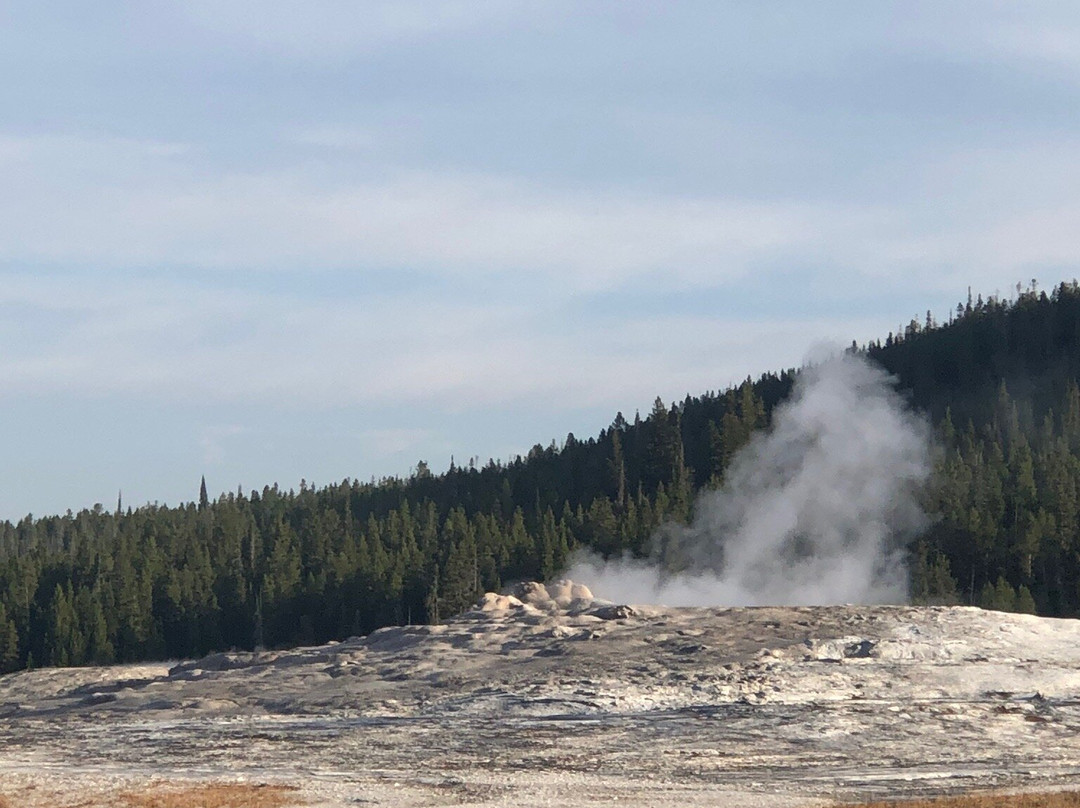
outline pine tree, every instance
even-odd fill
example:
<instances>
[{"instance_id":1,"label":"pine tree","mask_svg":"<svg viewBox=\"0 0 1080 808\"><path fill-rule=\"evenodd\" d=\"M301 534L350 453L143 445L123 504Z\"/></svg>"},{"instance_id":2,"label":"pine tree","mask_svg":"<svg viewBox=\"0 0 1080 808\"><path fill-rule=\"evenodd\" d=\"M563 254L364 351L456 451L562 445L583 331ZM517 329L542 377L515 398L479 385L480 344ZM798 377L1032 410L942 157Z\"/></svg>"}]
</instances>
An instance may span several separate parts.
<instances>
[{"instance_id":1,"label":"pine tree","mask_svg":"<svg viewBox=\"0 0 1080 808\"><path fill-rule=\"evenodd\" d=\"M439 610L447 614L455 614L474 604L481 594L480 589L478 552L474 533L462 508L454 508L447 517L440 539L446 549L446 558L440 577Z\"/></svg>"},{"instance_id":2,"label":"pine tree","mask_svg":"<svg viewBox=\"0 0 1080 808\"><path fill-rule=\"evenodd\" d=\"M14 619L10 618L4 605L0 602L0 674L17 670L19 666L19 638Z\"/></svg>"},{"instance_id":3,"label":"pine tree","mask_svg":"<svg viewBox=\"0 0 1080 808\"><path fill-rule=\"evenodd\" d=\"M614 487L616 495L616 504L620 509L625 507L627 498L626 489L626 465L622 447L622 441L618 430L613 428L610 433L612 444L612 455L609 465L614 482Z\"/></svg>"},{"instance_id":4,"label":"pine tree","mask_svg":"<svg viewBox=\"0 0 1080 808\"><path fill-rule=\"evenodd\" d=\"M675 469L677 456L677 446L681 441L677 426L677 413L670 413L661 398L657 397L646 423L648 427L648 437L646 447L646 466L644 475L646 488L655 489L657 485L670 483Z\"/></svg>"},{"instance_id":5,"label":"pine tree","mask_svg":"<svg viewBox=\"0 0 1080 808\"><path fill-rule=\"evenodd\" d=\"M115 662L115 650L110 638L107 624L98 589L92 591L84 589L79 592L80 597L85 594L85 598L77 597L82 623L82 631L86 639L86 661L103 666Z\"/></svg>"},{"instance_id":6,"label":"pine tree","mask_svg":"<svg viewBox=\"0 0 1080 808\"><path fill-rule=\"evenodd\" d=\"M1030 614L1036 614L1036 605L1033 597L1030 591L1026 585L1021 585L1018 590L1015 601L1014 610L1019 613Z\"/></svg>"},{"instance_id":7,"label":"pine tree","mask_svg":"<svg viewBox=\"0 0 1080 808\"><path fill-rule=\"evenodd\" d=\"M85 639L79 629L70 591L57 584L54 590L46 625L45 638L46 647L49 651L48 664L61 667L82 665L85 661Z\"/></svg>"}]
</instances>

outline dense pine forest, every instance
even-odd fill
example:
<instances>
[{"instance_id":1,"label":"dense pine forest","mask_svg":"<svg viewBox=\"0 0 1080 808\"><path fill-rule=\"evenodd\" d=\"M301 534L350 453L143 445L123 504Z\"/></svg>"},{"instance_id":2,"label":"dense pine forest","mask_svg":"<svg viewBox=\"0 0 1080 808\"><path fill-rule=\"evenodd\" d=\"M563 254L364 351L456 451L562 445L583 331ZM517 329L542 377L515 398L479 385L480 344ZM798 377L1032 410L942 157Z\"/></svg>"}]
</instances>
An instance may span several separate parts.
<instances>
[{"instance_id":1,"label":"dense pine forest","mask_svg":"<svg viewBox=\"0 0 1080 808\"><path fill-rule=\"evenodd\" d=\"M188 657L217 649L316 643L402 622L437 622L469 606L480 593L519 579L545 579L558 573L575 547L586 546L602 554L648 554L651 535L663 521L688 521L697 490L721 484L727 463L789 393L796 372L783 371L668 405L658 399L646 417L618 415L598 436L534 446L525 456L433 474L423 462L410 477L281 490L276 486L209 499L204 482L198 501L178 507L96 508L71 514L0 523L0 673L26 667ZM940 325L928 315L873 345L853 347L895 374L912 405L930 414L938 439L934 477L925 494L931 527L911 548L911 596L918 602L964 603L1057 616L1080 616L1080 289L1075 281L1045 293L1031 287L1010 301L971 299Z\"/></svg>"}]
</instances>

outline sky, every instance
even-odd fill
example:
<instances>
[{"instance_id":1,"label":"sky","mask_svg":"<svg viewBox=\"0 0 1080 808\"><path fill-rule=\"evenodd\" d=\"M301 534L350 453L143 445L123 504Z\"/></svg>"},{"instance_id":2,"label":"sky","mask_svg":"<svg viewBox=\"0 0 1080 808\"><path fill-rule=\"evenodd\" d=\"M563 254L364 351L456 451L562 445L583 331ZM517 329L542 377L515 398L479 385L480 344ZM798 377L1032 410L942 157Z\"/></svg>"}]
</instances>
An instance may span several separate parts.
<instances>
[{"instance_id":1,"label":"sky","mask_svg":"<svg viewBox=\"0 0 1080 808\"><path fill-rule=\"evenodd\" d=\"M1080 9L1066 2L718 2L465 0L146 2L0 2L0 519L60 513L94 505L178 504L196 498L202 475L211 493L407 474L423 459L433 468L525 454L533 444L590 436L624 415L799 364L815 346L878 339L931 310L941 320L969 293L1010 297L1019 281L1049 287L1080 273Z\"/></svg>"}]
</instances>

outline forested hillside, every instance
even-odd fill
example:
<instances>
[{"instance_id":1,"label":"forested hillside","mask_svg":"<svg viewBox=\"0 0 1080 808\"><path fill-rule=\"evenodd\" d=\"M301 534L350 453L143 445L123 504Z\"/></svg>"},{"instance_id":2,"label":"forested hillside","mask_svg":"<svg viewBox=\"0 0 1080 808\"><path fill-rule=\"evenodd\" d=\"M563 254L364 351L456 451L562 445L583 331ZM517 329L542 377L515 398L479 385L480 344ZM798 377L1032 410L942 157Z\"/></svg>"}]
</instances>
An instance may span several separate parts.
<instances>
[{"instance_id":1,"label":"forested hillside","mask_svg":"<svg viewBox=\"0 0 1080 808\"><path fill-rule=\"evenodd\" d=\"M479 594L513 580L555 576L575 547L588 546L605 555L648 552L650 536L663 520L688 520L697 489L718 484L730 459L789 392L795 372L786 371L667 405L658 399L645 418L619 416L596 437L535 446L526 456L433 474L423 462L411 477L282 490L275 486L208 499L204 485L198 501L180 507L96 508L72 514L0 523L0 669L193 656L214 649L313 643L365 632L389 623L438 621L468 606ZM931 413L942 448L926 499L934 523L912 549L912 595L921 601L960 602L1070 617L1080 611L1080 291L1075 281L1046 294L1030 289L1010 302L977 299L960 306L947 324L914 321L901 333L861 349L896 375L914 405Z\"/></svg>"},{"instance_id":2,"label":"forested hillside","mask_svg":"<svg viewBox=\"0 0 1080 808\"><path fill-rule=\"evenodd\" d=\"M1030 289L1011 302L976 299L958 307L949 325L911 323L903 335L869 347L869 355L896 375L914 404L932 414L942 449L928 496L928 508L937 520L914 550L913 594L916 598L948 600L1063 617L1080 615L1080 358L1080 289L1075 281L1058 286L1050 295Z\"/></svg>"}]
</instances>

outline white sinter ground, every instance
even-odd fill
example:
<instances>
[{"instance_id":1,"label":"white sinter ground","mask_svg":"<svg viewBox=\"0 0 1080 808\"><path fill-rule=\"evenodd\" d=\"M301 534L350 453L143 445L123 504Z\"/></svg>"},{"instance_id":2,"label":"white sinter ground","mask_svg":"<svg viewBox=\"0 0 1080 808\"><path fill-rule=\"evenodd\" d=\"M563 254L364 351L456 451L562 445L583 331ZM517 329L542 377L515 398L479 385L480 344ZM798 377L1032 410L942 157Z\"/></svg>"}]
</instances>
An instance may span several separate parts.
<instances>
[{"instance_id":1,"label":"white sinter ground","mask_svg":"<svg viewBox=\"0 0 1080 808\"><path fill-rule=\"evenodd\" d=\"M609 802L637 806L796 805L860 797L899 796L974 788L1080 787L1080 623L972 609L871 606L723 608L625 607L593 599L584 586L524 584L513 596L487 594L475 610L440 626L399 627L325 646L287 651L218 654L184 664L41 670L0 677L0 792L17 806L108 805L118 791L156 781L236 780L295 784L308 805L499 806L523 800L532 805L581 806Z\"/></svg>"}]
</instances>

